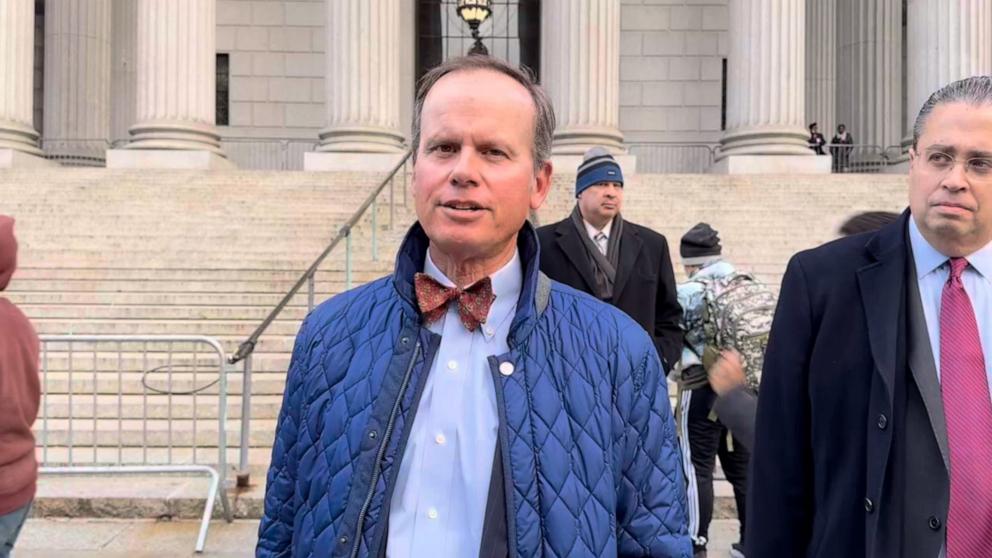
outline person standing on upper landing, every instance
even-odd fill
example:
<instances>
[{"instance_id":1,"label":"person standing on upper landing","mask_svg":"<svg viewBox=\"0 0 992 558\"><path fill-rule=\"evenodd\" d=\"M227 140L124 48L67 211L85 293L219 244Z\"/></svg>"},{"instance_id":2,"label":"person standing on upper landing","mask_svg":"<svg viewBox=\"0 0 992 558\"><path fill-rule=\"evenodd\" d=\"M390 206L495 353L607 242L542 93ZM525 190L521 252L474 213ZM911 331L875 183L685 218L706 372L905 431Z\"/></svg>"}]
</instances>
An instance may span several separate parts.
<instances>
[{"instance_id":1,"label":"person standing on upper landing","mask_svg":"<svg viewBox=\"0 0 992 558\"><path fill-rule=\"evenodd\" d=\"M546 94L526 74L492 57L472 56L451 60L431 70L422 81L415 103L412 193L418 218L398 251L394 274L332 298L308 315L297 337L276 434L256 555L260 557L533 557L690 557L684 488L664 374L652 341L634 321L615 309L538 273L539 248L535 231L526 221L529 211L541 207L551 185L550 148L555 116Z\"/></svg>"},{"instance_id":2,"label":"person standing on upper landing","mask_svg":"<svg viewBox=\"0 0 992 558\"><path fill-rule=\"evenodd\" d=\"M576 181L576 204L569 218L537 229L541 247L541 270L551 278L588 293L621 309L641 325L652 337L667 373L681 356L683 333L680 326L682 310L678 303L674 273L667 241L664 236L647 228L623 219L621 212L623 203L624 181L621 169L614 158L603 148L593 147L585 154L583 163L579 166Z\"/></svg>"}]
</instances>

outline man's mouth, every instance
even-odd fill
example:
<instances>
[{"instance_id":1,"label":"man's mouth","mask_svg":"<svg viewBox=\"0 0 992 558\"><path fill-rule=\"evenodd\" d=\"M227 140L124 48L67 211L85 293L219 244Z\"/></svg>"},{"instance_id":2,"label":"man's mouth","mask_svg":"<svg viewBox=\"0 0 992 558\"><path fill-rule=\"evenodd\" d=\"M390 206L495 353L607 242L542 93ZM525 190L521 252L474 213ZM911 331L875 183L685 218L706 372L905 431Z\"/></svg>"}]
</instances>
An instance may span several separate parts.
<instances>
[{"instance_id":1,"label":"man's mouth","mask_svg":"<svg viewBox=\"0 0 992 558\"><path fill-rule=\"evenodd\" d=\"M941 202L933 205L943 208L956 209L967 211L972 211L972 209L962 204L950 202Z\"/></svg>"},{"instance_id":2,"label":"man's mouth","mask_svg":"<svg viewBox=\"0 0 992 558\"><path fill-rule=\"evenodd\" d=\"M440 205L443 207L457 211L472 212L476 212L484 210L485 208L477 203L465 201L453 201L451 202L445 202Z\"/></svg>"}]
</instances>

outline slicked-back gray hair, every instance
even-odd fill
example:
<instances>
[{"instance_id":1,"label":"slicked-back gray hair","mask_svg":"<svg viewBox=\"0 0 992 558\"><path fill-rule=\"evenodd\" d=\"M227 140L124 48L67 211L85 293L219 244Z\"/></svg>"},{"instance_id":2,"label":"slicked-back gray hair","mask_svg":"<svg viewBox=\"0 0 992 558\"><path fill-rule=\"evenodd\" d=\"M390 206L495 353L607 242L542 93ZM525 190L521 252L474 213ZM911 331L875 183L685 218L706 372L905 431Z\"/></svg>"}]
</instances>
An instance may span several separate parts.
<instances>
[{"instance_id":1,"label":"slicked-back gray hair","mask_svg":"<svg viewBox=\"0 0 992 558\"><path fill-rule=\"evenodd\" d=\"M975 76L953 82L934 92L924 104L915 121L913 129L913 148L916 149L918 140L922 134L926 121L936 106L949 103L965 103L977 106L988 104L992 104L992 76Z\"/></svg>"},{"instance_id":2,"label":"slicked-back gray hair","mask_svg":"<svg viewBox=\"0 0 992 558\"><path fill-rule=\"evenodd\" d=\"M515 68L506 62L489 56L470 55L449 60L431 70L421 79L415 101L412 128L412 149L415 162L421 139L422 112L425 100L430 91L442 77L457 72L487 70L499 73L510 77L522 85L529 93L535 105L536 112L534 138L532 155L535 172L541 169L545 162L549 161L551 156L551 147L556 121L552 104L546 92L536 82L529 70Z\"/></svg>"}]
</instances>

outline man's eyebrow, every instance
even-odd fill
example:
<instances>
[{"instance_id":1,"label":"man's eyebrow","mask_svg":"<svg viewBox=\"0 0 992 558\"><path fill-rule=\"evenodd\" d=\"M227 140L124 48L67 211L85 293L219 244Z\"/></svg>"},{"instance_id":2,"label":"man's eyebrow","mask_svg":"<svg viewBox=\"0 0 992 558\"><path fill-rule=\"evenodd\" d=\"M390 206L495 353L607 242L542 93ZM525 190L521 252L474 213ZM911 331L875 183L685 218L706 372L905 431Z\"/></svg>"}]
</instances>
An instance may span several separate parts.
<instances>
[{"instance_id":1,"label":"man's eyebrow","mask_svg":"<svg viewBox=\"0 0 992 558\"><path fill-rule=\"evenodd\" d=\"M924 150L927 152L940 152L950 154L955 154L959 151L954 146L939 144L929 146ZM992 158L992 152L981 150L970 150L963 152L967 158Z\"/></svg>"},{"instance_id":2,"label":"man's eyebrow","mask_svg":"<svg viewBox=\"0 0 992 558\"><path fill-rule=\"evenodd\" d=\"M929 153L932 152L938 152L950 154L954 154L957 153L957 149L954 146L941 144L934 144L927 147L924 151Z\"/></svg>"}]
</instances>

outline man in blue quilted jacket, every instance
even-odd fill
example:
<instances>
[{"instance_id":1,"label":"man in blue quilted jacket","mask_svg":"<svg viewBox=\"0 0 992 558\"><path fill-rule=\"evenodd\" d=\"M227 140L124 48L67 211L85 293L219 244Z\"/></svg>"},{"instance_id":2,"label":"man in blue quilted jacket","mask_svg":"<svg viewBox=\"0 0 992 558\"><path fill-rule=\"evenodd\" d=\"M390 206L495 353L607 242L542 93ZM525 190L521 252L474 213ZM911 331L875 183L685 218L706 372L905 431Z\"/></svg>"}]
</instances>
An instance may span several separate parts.
<instances>
[{"instance_id":1,"label":"man in blue quilted jacket","mask_svg":"<svg viewBox=\"0 0 992 558\"><path fill-rule=\"evenodd\" d=\"M647 332L619 310L540 274L537 236L525 218L543 203L551 184L550 148L555 118L547 95L525 74L496 59L475 56L449 61L426 74L417 96L413 129L414 169L412 192L418 218L399 250L394 274L332 298L307 316L296 341L275 439L256 556L314 557L598 557L631 556L688 557L692 553L686 525L686 501L664 371Z\"/></svg>"}]
</instances>

